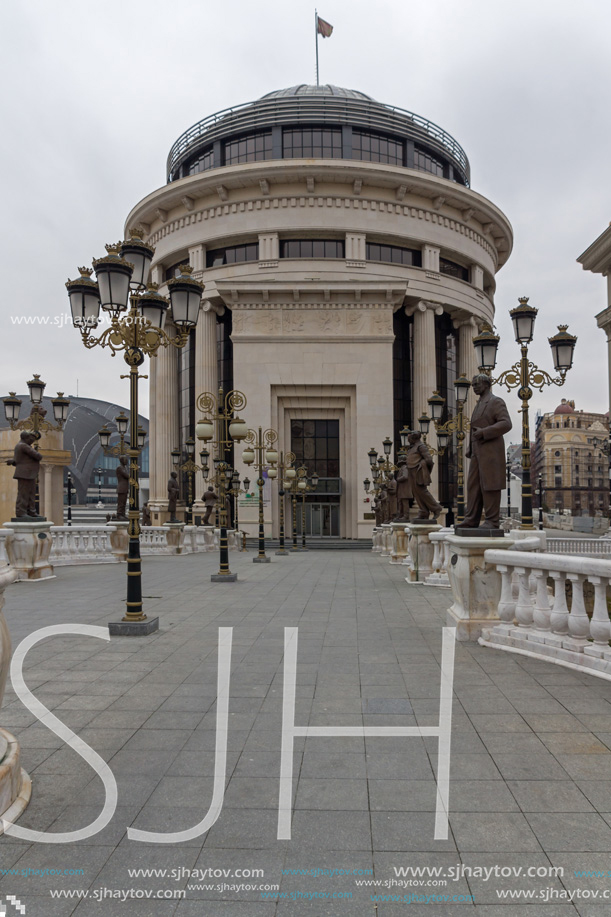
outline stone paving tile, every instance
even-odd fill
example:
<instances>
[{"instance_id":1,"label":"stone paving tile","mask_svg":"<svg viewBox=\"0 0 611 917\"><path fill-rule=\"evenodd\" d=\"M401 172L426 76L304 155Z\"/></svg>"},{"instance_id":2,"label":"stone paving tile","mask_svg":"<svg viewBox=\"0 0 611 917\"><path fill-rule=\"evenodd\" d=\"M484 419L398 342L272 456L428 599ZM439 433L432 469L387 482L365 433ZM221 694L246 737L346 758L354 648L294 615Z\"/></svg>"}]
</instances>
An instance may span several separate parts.
<instances>
[{"instance_id":1,"label":"stone paving tile","mask_svg":"<svg viewBox=\"0 0 611 917\"><path fill-rule=\"evenodd\" d=\"M276 875L282 862L329 865L375 861L386 879L391 865L477 862L540 863L562 857L571 873L577 863L608 863L611 826L611 686L592 677L473 645L456 645L450 796L450 836L447 842L434 840L436 738L297 738L294 743L292 841L276 840L283 690L283 627L299 626L297 725L437 725L441 628L449 598L448 591L405 586L401 570L372 553L312 552L255 568L250 555L231 555L241 579L235 589L221 589L207 581L218 560L209 555L144 559L147 595L173 597L147 601L147 609L161 615L161 632L143 641L114 639L107 645L79 637L53 638L29 653L26 679L31 688L110 763L118 783L119 809L104 832L64 854L73 857L103 850L108 858L86 881L93 886L144 887L155 879L129 879L127 866L255 865L259 858ZM101 811L105 788L89 767L27 713L8 687L3 709L32 763L35 794L20 823L41 829L85 823ZM125 570L87 568L90 602L82 608L82 569L63 567L57 579L38 587L45 600L32 610L24 588L9 587L6 608L14 645L35 627L75 620L103 625L121 612ZM377 913L367 894L347 902L258 901L199 891L190 901L105 903L104 914L137 917L190 917L349 914L407 914L410 906L380 903ZM220 817L207 834L180 845L141 844L126 838L127 823L148 831L171 832L193 827L210 806L216 723L217 626L234 626L226 793ZM475 891L479 917L565 917L579 912L566 902L497 905L485 885ZM35 845L0 837L0 860L30 863L56 845ZM98 914L101 906L90 901L53 910L54 901L30 893L28 914L46 903L45 917ZM427 904L427 915L467 914L472 904ZM300 891L300 877L283 877L285 888ZM465 893L468 882L449 883Z\"/></svg>"}]
</instances>

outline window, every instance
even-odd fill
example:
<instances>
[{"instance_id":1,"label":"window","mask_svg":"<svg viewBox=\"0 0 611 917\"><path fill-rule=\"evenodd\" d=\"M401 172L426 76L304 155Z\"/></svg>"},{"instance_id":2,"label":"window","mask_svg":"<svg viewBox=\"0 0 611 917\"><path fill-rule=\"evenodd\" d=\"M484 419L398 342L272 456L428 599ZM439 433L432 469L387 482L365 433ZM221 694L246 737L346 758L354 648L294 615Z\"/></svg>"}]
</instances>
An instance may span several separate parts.
<instances>
[{"instance_id":1,"label":"window","mask_svg":"<svg viewBox=\"0 0 611 917\"><path fill-rule=\"evenodd\" d=\"M561 454L559 450L556 450L554 454L557 457L559 457Z\"/></svg>"},{"instance_id":2,"label":"window","mask_svg":"<svg viewBox=\"0 0 611 917\"><path fill-rule=\"evenodd\" d=\"M207 268L230 264L239 263L258 260L258 243L250 243L246 244L206 251L206 266Z\"/></svg>"},{"instance_id":3,"label":"window","mask_svg":"<svg viewBox=\"0 0 611 917\"><path fill-rule=\"evenodd\" d=\"M352 159L371 161L404 166L404 146L403 141L392 137L365 131L352 130Z\"/></svg>"},{"instance_id":4,"label":"window","mask_svg":"<svg viewBox=\"0 0 611 917\"><path fill-rule=\"evenodd\" d=\"M283 158L342 158L342 133L341 128L314 128L289 128L283 130Z\"/></svg>"},{"instance_id":5,"label":"window","mask_svg":"<svg viewBox=\"0 0 611 917\"><path fill-rule=\"evenodd\" d=\"M461 265L446 259L440 258L440 272L464 281L469 281L469 270Z\"/></svg>"},{"instance_id":6,"label":"window","mask_svg":"<svg viewBox=\"0 0 611 917\"><path fill-rule=\"evenodd\" d=\"M332 258L343 259L345 256L345 244L343 240L309 240L285 240L280 242L280 258Z\"/></svg>"},{"instance_id":7,"label":"window","mask_svg":"<svg viewBox=\"0 0 611 917\"><path fill-rule=\"evenodd\" d=\"M187 167L188 174L191 175L214 168L215 164L214 159L214 152L212 146L198 156L199 157L189 163Z\"/></svg>"},{"instance_id":8,"label":"window","mask_svg":"<svg viewBox=\"0 0 611 917\"><path fill-rule=\"evenodd\" d=\"M415 147L414 154L414 168L421 171L432 173L440 177L444 177L444 164L423 148Z\"/></svg>"},{"instance_id":9,"label":"window","mask_svg":"<svg viewBox=\"0 0 611 917\"><path fill-rule=\"evenodd\" d=\"M189 262L188 254L185 257L173 265L169 267L164 270L164 279L166 282L180 275L179 267L184 264Z\"/></svg>"},{"instance_id":10,"label":"window","mask_svg":"<svg viewBox=\"0 0 611 917\"><path fill-rule=\"evenodd\" d=\"M339 478L340 474L339 463L339 420L291 420L291 447L296 456L295 467L306 465L309 475L315 471L322 478Z\"/></svg>"},{"instance_id":11,"label":"window","mask_svg":"<svg viewBox=\"0 0 611 917\"><path fill-rule=\"evenodd\" d=\"M272 136L271 131L247 135L227 141L224 146L224 164L227 165L244 162L263 160L272 158Z\"/></svg>"},{"instance_id":12,"label":"window","mask_svg":"<svg viewBox=\"0 0 611 917\"><path fill-rule=\"evenodd\" d=\"M560 474L562 473L562 469L560 465L556 465L554 469L555 473L556 474Z\"/></svg>"},{"instance_id":13,"label":"window","mask_svg":"<svg viewBox=\"0 0 611 917\"><path fill-rule=\"evenodd\" d=\"M555 486L557 487L561 487L562 485L562 478L557 476L555 478Z\"/></svg>"},{"instance_id":14,"label":"window","mask_svg":"<svg viewBox=\"0 0 611 917\"><path fill-rule=\"evenodd\" d=\"M389 245L383 245L375 243L366 243L366 259L372 261L376 261L401 264L407 266L421 267L421 251Z\"/></svg>"}]
</instances>

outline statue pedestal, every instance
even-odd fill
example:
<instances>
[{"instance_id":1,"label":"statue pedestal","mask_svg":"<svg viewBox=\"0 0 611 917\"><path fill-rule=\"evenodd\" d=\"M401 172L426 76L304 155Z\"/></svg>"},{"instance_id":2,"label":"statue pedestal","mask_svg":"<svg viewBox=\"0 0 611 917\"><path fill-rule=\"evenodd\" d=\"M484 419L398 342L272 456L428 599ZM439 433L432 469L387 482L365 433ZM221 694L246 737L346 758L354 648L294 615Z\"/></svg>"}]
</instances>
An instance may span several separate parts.
<instances>
[{"instance_id":1,"label":"statue pedestal","mask_svg":"<svg viewBox=\"0 0 611 917\"><path fill-rule=\"evenodd\" d=\"M110 530L110 538L111 550L113 554L119 562L127 562L129 542L128 529L129 523L126 521L116 520L106 525Z\"/></svg>"},{"instance_id":2,"label":"statue pedestal","mask_svg":"<svg viewBox=\"0 0 611 917\"><path fill-rule=\"evenodd\" d=\"M29 776L20 766L19 744L16 738L5 729L0 729L0 833L2 833L1 820L15 822L29 803L31 792L31 781ZM4 603L4 589L18 578L18 572L4 563L0 568L0 705L1 705L10 664L11 654L11 643L9 631L2 610Z\"/></svg>"},{"instance_id":3,"label":"statue pedestal","mask_svg":"<svg viewBox=\"0 0 611 917\"><path fill-rule=\"evenodd\" d=\"M390 523L386 523L381 526L382 532L381 550L380 552L382 556L390 556L392 552L392 526Z\"/></svg>"},{"instance_id":4,"label":"statue pedestal","mask_svg":"<svg viewBox=\"0 0 611 917\"><path fill-rule=\"evenodd\" d=\"M53 567L49 561L52 543L51 532L52 523L47 521L32 521L30 522L11 522L8 527L12 532L6 540L6 549L10 563L16 572L18 581L35 581L54 577Z\"/></svg>"},{"instance_id":5,"label":"statue pedestal","mask_svg":"<svg viewBox=\"0 0 611 917\"><path fill-rule=\"evenodd\" d=\"M392 533L391 564L402 564L408 553L408 544L406 530L406 521L402 522L395 522L391 523Z\"/></svg>"},{"instance_id":6,"label":"statue pedestal","mask_svg":"<svg viewBox=\"0 0 611 917\"><path fill-rule=\"evenodd\" d=\"M182 522L167 522L163 524L163 529L167 529L167 533L166 537L169 554L177 555L182 553L184 541L184 532L185 524Z\"/></svg>"},{"instance_id":7,"label":"statue pedestal","mask_svg":"<svg viewBox=\"0 0 611 917\"><path fill-rule=\"evenodd\" d=\"M509 549L515 541L510 537L471 537L448 535L445 542L449 545L450 559L448 567L448 574L454 602L447 612L447 626L456 626L456 640L463 642L477 642L482 633L482 629L500 620L498 616L498 608L501 592L501 577L494 565L486 565L483 553L488 549Z\"/></svg>"},{"instance_id":8,"label":"statue pedestal","mask_svg":"<svg viewBox=\"0 0 611 917\"><path fill-rule=\"evenodd\" d=\"M404 527L408 536L407 555L403 562L409 567L408 575L405 580L409 583L422 583L433 571L434 546L430 539L430 535L441 530L442 526L432 522L425 522L419 523L410 523Z\"/></svg>"}]
</instances>

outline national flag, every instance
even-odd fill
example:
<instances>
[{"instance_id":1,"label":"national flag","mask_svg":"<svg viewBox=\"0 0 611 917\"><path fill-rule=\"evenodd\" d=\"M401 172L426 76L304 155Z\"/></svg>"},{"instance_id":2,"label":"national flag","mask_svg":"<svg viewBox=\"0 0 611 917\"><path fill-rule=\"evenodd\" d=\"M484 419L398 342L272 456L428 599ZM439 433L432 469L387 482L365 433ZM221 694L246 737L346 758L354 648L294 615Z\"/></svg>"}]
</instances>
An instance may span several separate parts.
<instances>
[{"instance_id":1,"label":"national flag","mask_svg":"<svg viewBox=\"0 0 611 917\"><path fill-rule=\"evenodd\" d=\"M323 36L323 38L330 37L333 31L333 26L324 20L317 16L317 33Z\"/></svg>"}]
</instances>

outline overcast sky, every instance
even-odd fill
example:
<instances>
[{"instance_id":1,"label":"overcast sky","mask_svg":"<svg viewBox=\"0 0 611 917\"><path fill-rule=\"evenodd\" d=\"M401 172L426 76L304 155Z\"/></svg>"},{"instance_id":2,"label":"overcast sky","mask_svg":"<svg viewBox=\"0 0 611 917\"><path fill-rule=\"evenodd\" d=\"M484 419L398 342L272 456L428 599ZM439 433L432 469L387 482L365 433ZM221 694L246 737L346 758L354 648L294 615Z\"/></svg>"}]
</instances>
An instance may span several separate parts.
<instances>
[{"instance_id":1,"label":"overcast sky","mask_svg":"<svg viewBox=\"0 0 611 917\"><path fill-rule=\"evenodd\" d=\"M218 110L255 99L272 90L315 80L313 4L304 0L271 0L255 3L238 0L15 0L0 4L2 88L1 117L3 299L0 392L23 391L31 373L40 372L52 396L58 390L128 404L128 382L118 379L126 364L100 348L88 351L72 327L17 325L15 316L40 316L59 323L69 308L64 282L104 252L104 244L122 239L125 216L142 197L165 183L165 161L172 142L194 122ZM514 227L513 256L497 276L496 323L503 342L498 368L508 368L519 356L508 313L522 294L540 309L532 357L543 369L553 369L547 339L563 321L579 336L575 364L564 387L535 394L533 409L552 410L563 396L575 400L578 409L608 411L606 338L593 317L606 306L605 279L582 270L575 260L609 224L609 151L611 144L609 113L611 5L600 0L511 0L428 0L416 4L402 0L320 0L319 15L335 26L331 38L320 41L321 81L364 91L376 99L423 115L449 131L465 149L471 164L471 186L502 209ZM146 385L142 385L143 413L147 413Z\"/></svg>"}]
</instances>

